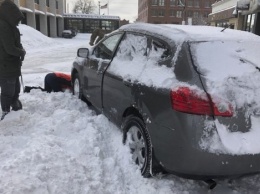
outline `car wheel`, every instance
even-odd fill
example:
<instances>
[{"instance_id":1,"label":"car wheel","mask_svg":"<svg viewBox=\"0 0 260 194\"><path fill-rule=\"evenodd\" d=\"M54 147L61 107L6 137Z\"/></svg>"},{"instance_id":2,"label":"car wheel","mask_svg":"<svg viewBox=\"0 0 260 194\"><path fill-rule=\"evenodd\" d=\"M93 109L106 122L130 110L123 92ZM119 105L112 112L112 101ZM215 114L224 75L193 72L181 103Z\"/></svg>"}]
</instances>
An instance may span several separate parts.
<instances>
[{"instance_id":1,"label":"car wheel","mask_svg":"<svg viewBox=\"0 0 260 194\"><path fill-rule=\"evenodd\" d=\"M141 171L142 176L145 177L149 177L151 176L150 172L152 155L151 142L149 134L144 123L139 117L133 115L126 117L126 118L122 126L123 128L123 143L129 146L132 156L133 161L138 165Z\"/></svg>"},{"instance_id":2,"label":"car wheel","mask_svg":"<svg viewBox=\"0 0 260 194\"><path fill-rule=\"evenodd\" d=\"M73 91L73 95L77 96L79 99L82 99L82 88L78 73L77 72L74 76L73 83L72 83L73 85L73 89L72 87Z\"/></svg>"}]
</instances>

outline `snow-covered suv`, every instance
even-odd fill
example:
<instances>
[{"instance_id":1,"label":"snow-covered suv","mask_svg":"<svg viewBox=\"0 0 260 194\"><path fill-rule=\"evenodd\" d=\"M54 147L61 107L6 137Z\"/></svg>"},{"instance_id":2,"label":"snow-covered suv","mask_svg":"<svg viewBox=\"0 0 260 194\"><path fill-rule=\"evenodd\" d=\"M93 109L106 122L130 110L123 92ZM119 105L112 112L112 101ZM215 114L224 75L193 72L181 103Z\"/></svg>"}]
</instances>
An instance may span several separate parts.
<instances>
[{"instance_id":1,"label":"snow-covered suv","mask_svg":"<svg viewBox=\"0 0 260 194\"><path fill-rule=\"evenodd\" d=\"M260 56L258 52L260 48L260 37L247 32L206 26L158 25L151 24L137 23L123 26L118 30L108 35L100 42L90 49L82 48L78 50L77 58L73 64L72 73L73 90L75 94L91 103L96 109L105 115L123 131L123 142L128 144L133 154L133 159L140 168L143 175L148 176L160 169L188 178L211 179L221 177L233 177L260 172Z\"/></svg>"}]
</instances>

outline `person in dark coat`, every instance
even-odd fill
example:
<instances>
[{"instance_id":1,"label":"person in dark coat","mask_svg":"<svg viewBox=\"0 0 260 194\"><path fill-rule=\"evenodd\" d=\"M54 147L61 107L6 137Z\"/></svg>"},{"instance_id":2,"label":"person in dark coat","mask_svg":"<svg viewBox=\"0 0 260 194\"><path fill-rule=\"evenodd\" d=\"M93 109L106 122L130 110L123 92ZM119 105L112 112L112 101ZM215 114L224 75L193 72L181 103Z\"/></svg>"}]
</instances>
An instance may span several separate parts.
<instances>
[{"instance_id":1,"label":"person in dark coat","mask_svg":"<svg viewBox=\"0 0 260 194\"><path fill-rule=\"evenodd\" d=\"M105 35L105 33L102 29L98 28L99 29L95 29L92 33L91 35L89 44L92 46L98 43Z\"/></svg>"},{"instance_id":2,"label":"person in dark coat","mask_svg":"<svg viewBox=\"0 0 260 194\"><path fill-rule=\"evenodd\" d=\"M16 4L9 0L6 0L1 3L0 8L0 76L1 98L1 103L2 113L1 120L4 120L5 115L9 113L11 108L15 111L22 109L22 105L19 99L20 87L19 77L21 74L21 68L22 62L26 53L21 43L20 34L19 30L17 27L19 23L23 18L23 15L19 9Z\"/></svg>"}]
</instances>

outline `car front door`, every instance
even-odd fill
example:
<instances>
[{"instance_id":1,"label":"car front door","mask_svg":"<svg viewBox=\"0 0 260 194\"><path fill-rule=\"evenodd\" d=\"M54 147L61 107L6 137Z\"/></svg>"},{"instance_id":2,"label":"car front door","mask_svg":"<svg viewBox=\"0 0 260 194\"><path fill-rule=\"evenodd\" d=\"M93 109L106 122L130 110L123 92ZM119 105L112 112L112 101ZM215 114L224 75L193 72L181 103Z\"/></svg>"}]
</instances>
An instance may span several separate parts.
<instances>
[{"instance_id":1,"label":"car front door","mask_svg":"<svg viewBox=\"0 0 260 194\"><path fill-rule=\"evenodd\" d=\"M153 97L143 91L144 85L148 85L145 87L152 87L150 83L154 79L154 75L158 76L153 69L158 69L163 64L164 66L169 63L166 61L171 61L170 50L166 43L153 37L139 33L127 32L119 45L116 53L111 63L104 74L103 85L103 112L113 121L120 125L123 114L127 108L135 106L140 108L141 102L145 95L149 98Z\"/></svg>"},{"instance_id":2,"label":"car front door","mask_svg":"<svg viewBox=\"0 0 260 194\"><path fill-rule=\"evenodd\" d=\"M106 38L95 47L92 53L89 57L87 63L85 63L83 71L83 82L84 80L83 88L85 95L86 93L87 98L96 108L101 110L101 91L102 79L104 71L112 60L113 54L117 45L121 38L123 34L124 33L116 33Z\"/></svg>"},{"instance_id":3,"label":"car front door","mask_svg":"<svg viewBox=\"0 0 260 194\"><path fill-rule=\"evenodd\" d=\"M137 79L136 75L137 75L136 71L141 71L144 67L147 60L147 37L144 35L135 34L131 33L126 33L119 46L116 54L104 75L103 88L103 113L116 123L120 124L123 112L126 108L132 106L135 101L134 95L138 93L138 85L134 84Z\"/></svg>"}]
</instances>

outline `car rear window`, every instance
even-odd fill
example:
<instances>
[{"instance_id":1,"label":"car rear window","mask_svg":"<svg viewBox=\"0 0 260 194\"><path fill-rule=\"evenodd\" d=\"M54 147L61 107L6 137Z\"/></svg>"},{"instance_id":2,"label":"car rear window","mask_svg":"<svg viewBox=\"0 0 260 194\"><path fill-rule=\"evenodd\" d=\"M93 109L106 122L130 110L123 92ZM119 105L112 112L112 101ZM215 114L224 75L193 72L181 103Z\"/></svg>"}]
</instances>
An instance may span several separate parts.
<instances>
[{"instance_id":1,"label":"car rear window","mask_svg":"<svg viewBox=\"0 0 260 194\"><path fill-rule=\"evenodd\" d=\"M260 80L260 73L259 69L260 65L260 56L258 52L260 48L259 42L243 41L215 41L211 42L190 43L190 49L194 64L205 79L207 90L211 96L220 96L224 99L232 103L233 109L243 109L246 107L251 107L245 112L254 112L255 110L260 111L260 99L255 97L260 95L260 88L259 84Z\"/></svg>"},{"instance_id":2,"label":"car rear window","mask_svg":"<svg viewBox=\"0 0 260 194\"><path fill-rule=\"evenodd\" d=\"M245 41L247 42L239 41L214 41L212 42L196 42L190 43L190 47L193 60L199 71L202 74L209 80L217 80L222 81L230 77L239 77L245 74L255 72L260 66L260 55L256 52L260 50L260 44L255 42Z\"/></svg>"}]
</instances>

